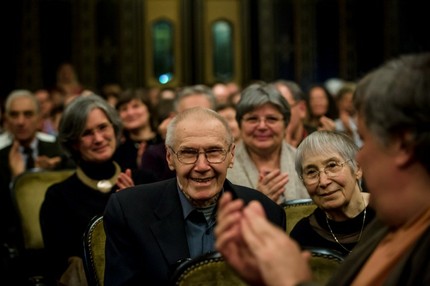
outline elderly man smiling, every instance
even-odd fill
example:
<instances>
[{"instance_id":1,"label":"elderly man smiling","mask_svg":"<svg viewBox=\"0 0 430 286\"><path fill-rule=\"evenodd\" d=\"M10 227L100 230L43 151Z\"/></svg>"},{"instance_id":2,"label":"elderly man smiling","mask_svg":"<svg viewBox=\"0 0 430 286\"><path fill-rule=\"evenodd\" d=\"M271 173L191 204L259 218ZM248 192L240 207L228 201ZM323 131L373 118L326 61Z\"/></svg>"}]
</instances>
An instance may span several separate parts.
<instances>
[{"instance_id":1,"label":"elderly man smiling","mask_svg":"<svg viewBox=\"0 0 430 286\"><path fill-rule=\"evenodd\" d=\"M105 285L165 285L177 262L182 259L201 255L214 250L214 230L218 199L223 192L231 193L232 197L241 199L246 203L255 200L261 202L268 218L277 225L285 227L285 212L265 195L253 189L235 185L226 180L227 169L232 166L234 159L234 140L227 123L221 116L212 110L196 107L179 113L169 125L166 138L167 159L169 167L176 172L176 178L151 184L137 186L117 193L112 196L106 210L104 218L107 237L106 249Z\"/></svg>"}]
</instances>

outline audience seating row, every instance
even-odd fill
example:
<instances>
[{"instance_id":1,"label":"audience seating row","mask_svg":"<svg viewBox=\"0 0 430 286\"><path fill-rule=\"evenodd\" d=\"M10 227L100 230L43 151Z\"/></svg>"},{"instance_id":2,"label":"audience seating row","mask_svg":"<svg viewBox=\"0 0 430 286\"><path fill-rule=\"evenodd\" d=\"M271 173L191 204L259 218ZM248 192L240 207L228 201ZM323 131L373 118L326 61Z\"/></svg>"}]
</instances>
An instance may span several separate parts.
<instances>
[{"instance_id":1,"label":"audience seating row","mask_svg":"<svg viewBox=\"0 0 430 286\"><path fill-rule=\"evenodd\" d=\"M74 170L64 171L33 171L24 173L14 181L12 192L21 223L23 238L24 251L43 251L43 241L39 221L39 212L46 190L49 185L60 181L71 175ZM218 281L229 282L225 285L246 285L227 264L219 253L215 252L193 259L189 259L180 264L172 276L172 285L211 285L207 282L219 285ZM104 285L104 278L105 256L104 250L106 237L103 225L103 217L96 217L91 222L86 232L83 236L84 260L84 265L89 285ZM324 284L343 260L336 252L326 249L313 248L308 250L313 254L310 262L315 280ZM287 234L291 231L295 224L302 218L312 213L316 206L311 199L299 199L285 202L282 206L286 212L287 220Z\"/></svg>"}]
</instances>

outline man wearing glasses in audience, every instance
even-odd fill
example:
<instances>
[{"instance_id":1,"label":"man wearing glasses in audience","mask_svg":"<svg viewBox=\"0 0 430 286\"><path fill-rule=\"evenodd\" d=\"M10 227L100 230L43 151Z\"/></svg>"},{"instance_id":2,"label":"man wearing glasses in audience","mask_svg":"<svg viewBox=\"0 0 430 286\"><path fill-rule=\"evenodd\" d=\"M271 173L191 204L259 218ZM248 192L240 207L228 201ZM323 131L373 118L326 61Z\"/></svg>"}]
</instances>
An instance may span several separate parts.
<instances>
[{"instance_id":1,"label":"man wearing glasses in audience","mask_svg":"<svg viewBox=\"0 0 430 286\"><path fill-rule=\"evenodd\" d=\"M235 148L234 139L226 121L218 114L212 110L196 107L178 114L169 125L166 137L167 161L170 168L176 171L176 178L146 185L137 186L114 194L109 201L104 217L105 228L107 237L106 252L105 285L163 285L167 283L178 261L187 258L193 258L214 251L214 230L218 198L224 192L230 192L234 198L242 198L246 203L256 199L261 202L268 217L273 223L285 228L286 219L284 211L264 194L252 189L235 185L226 180L227 169L233 165Z\"/></svg>"}]
</instances>

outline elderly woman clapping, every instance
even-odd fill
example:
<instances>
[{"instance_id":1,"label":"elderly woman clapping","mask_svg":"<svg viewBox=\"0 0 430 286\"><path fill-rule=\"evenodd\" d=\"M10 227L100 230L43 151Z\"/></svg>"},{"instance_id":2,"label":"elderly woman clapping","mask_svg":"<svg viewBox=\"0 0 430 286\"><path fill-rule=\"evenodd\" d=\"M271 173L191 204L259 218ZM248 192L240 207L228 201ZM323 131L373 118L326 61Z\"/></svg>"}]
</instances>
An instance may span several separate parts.
<instances>
[{"instance_id":1,"label":"elderly woman clapping","mask_svg":"<svg viewBox=\"0 0 430 286\"><path fill-rule=\"evenodd\" d=\"M45 248L49 256L50 265L50 278L68 286L71 279L76 279L84 283L85 277L82 272L82 236L92 218L98 215L102 215L110 195L119 189L134 185L133 181L130 176L130 170L126 174L121 172L120 166L112 159L116 150L122 127L121 122L116 111L102 98L96 95L81 96L71 102L67 107L64 113L60 124L59 135L60 142L76 163L77 167L76 172L63 181L53 185L48 188L40 213L40 219Z\"/></svg>"},{"instance_id":2,"label":"elderly woman clapping","mask_svg":"<svg viewBox=\"0 0 430 286\"><path fill-rule=\"evenodd\" d=\"M237 111L236 118L240 126L242 141L237 144L236 151L236 156L233 167L227 174L227 178L236 184L242 185L256 189L264 193L276 202L280 203L286 200L310 197L294 169L294 158L296 150L284 140L286 127L290 119L290 105L272 84L253 84L246 88L243 92L240 100L237 105Z\"/></svg>"}]
</instances>

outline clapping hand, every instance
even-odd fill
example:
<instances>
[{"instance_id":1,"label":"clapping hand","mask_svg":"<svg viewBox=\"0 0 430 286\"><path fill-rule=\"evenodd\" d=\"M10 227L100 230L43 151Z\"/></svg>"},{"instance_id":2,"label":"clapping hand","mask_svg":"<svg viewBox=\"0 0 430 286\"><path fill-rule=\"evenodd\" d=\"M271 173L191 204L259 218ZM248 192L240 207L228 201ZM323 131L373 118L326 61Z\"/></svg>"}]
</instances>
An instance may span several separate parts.
<instances>
[{"instance_id":1,"label":"clapping hand","mask_svg":"<svg viewBox=\"0 0 430 286\"><path fill-rule=\"evenodd\" d=\"M11 172L12 177L15 177L19 175L25 171L25 163L22 156L20 151L19 150L19 146L20 146L19 142L15 140L12 145L9 154L9 165Z\"/></svg>"},{"instance_id":2,"label":"clapping hand","mask_svg":"<svg viewBox=\"0 0 430 286\"><path fill-rule=\"evenodd\" d=\"M118 190L116 192L120 191L126 188L134 186L134 182L132 178L131 171L130 169L126 169L125 172L121 172L118 177L116 185L118 186Z\"/></svg>"},{"instance_id":3,"label":"clapping hand","mask_svg":"<svg viewBox=\"0 0 430 286\"><path fill-rule=\"evenodd\" d=\"M279 169L275 169L271 171L261 171L259 177L258 185L257 186L257 190L267 195L271 199L276 202L278 202L281 196L285 191L285 185L289 182L288 172L282 173Z\"/></svg>"},{"instance_id":4,"label":"clapping hand","mask_svg":"<svg viewBox=\"0 0 430 286\"><path fill-rule=\"evenodd\" d=\"M225 259L237 272L244 280L253 285L296 285L302 282L311 280L311 271L308 265L308 261L310 257L310 252L302 252L298 244L287 235L284 230L274 225L267 220L264 210L260 203L256 201L251 202L245 208L242 200L232 200L231 193L224 193L219 202L218 209L217 225L215 229L216 241L216 249L223 255Z\"/></svg>"}]
</instances>

